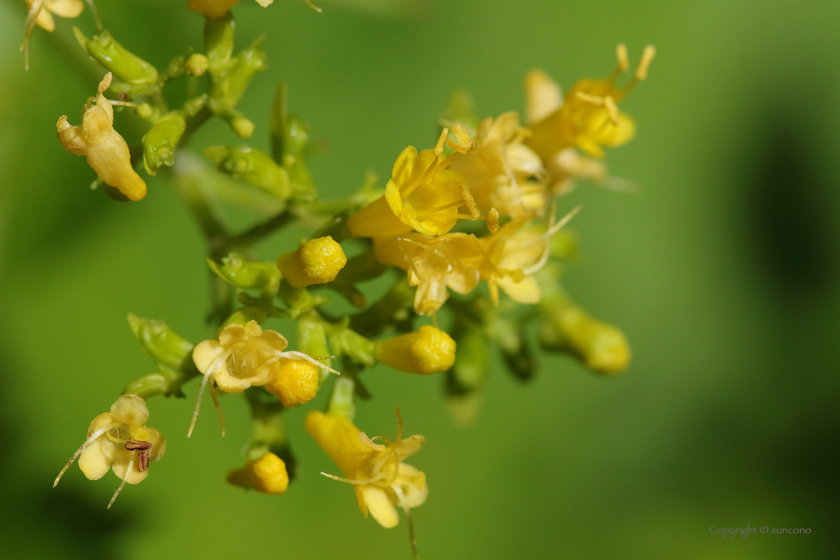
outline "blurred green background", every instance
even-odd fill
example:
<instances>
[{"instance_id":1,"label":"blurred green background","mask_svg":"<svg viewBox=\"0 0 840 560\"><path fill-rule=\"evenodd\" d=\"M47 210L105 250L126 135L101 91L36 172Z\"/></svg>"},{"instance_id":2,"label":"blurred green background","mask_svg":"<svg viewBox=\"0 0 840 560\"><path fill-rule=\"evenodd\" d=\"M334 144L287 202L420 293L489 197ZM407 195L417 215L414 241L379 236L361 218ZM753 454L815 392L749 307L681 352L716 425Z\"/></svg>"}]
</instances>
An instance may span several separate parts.
<instances>
[{"instance_id":1,"label":"blurred green background","mask_svg":"<svg viewBox=\"0 0 840 560\"><path fill-rule=\"evenodd\" d=\"M454 86L470 89L483 116L523 107L523 75L531 67L542 67L568 88L578 77L605 76L614 68L614 45L625 41L634 61L649 42L659 49L648 80L621 104L640 124L637 139L607 157L612 174L638 181L641 193L629 195L581 185L568 201L586 206L574 222L586 259L567 273L566 288L593 314L625 329L634 350L632 366L621 378L602 380L566 357L542 356L538 378L525 385L495 370L475 427L455 427L442 398L441 379L403 375L380 367L365 376L375 400L360 405L356 422L370 434L394 435L393 402L401 403L407 433L425 434L427 445L411 463L427 473L430 499L414 513L421 558L784 559L838 558L838 457L840 210L840 2L720 2L324 1L320 16L298 1L278 0L266 10L247 0L237 7L239 46L266 32L271 68L258 77L240 106L257 124L253 145L268 147L267 114L277 80L290 81L292 108L330 145L310 166L324 197L347 196L370 168L386 179L395 156L408 144L428 148L434 141L437 118ZM359 514L351 488L317 475L337 470L302 430L306 408L288 413L295 451L304 472L284 497L268 497L225 485L224 472L240 464L240 448L247 436L247 410L241 398L223 398L229 435L222 439L208 401L193 439L185 439L197 384L188 385L188 400L151 399L151 424L168 437L168 452L143 485L128 487L110 512L104 509L119 480L112 475L91 483L74 467L55 490L50 482L82 439L90 418L107 409L125 384L154 367L127 328L126 313L162 319L195 342L213 334L203 323L208 293L201 235L171 187L162 178L148 180L150 195L140 204L118 204L87 188L94 172L56 142L54 123L64 113L74 122L102 73L80 58L66 19L52 36L36 29L28 74L19 53L25 9L22 0L0 2L0 460L0 555L4 558L409 558L406 525L387 531ZM175 54L201 44L202 20L181 1L97 1L105 24L122 43L161 67ZM810 535L754 535L724 539L709 527L810 527ZM225 126L215 121L196 137L194 146L236 142ZM258 250L268 259L295 243L290 237L264 243ZM93 32L88 12L73 23Z\"/></svg>"}]
</instances>

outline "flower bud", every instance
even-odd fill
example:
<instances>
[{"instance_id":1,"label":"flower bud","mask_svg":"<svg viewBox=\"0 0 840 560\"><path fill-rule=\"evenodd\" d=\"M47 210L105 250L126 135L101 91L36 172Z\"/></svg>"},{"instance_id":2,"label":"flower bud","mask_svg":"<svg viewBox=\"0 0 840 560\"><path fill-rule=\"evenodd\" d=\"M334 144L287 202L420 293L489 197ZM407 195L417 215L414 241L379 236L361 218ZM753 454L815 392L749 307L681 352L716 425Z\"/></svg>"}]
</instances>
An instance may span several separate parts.
<instances>
[{"instance_id":1,"label":"flower bud","mask_svg":"<svg viewBox=\"0 0 840 560\"><path fill-rule=\"evenodd\" d=\"M284 406L288 408L308 402L316 396L319 385L319 367L307 361L292 359L282 359L274 378L265 386L267 390L278 398Z\"/></svg>"},{"instance_id":2,"label":"flower bud","mask_svg":"<svg viewBox=\"0 0 840 560\"><path fill-rule=\"evenodd\" d=\"M212 74L223 70L227 67L233 52L235 32L235 21L232 14L227 9L218 15L208 17L205 21L204 34L205 51L208 59L208 69ZM192 4L220 4L219 0L191 0L191 8L196 11L200 11Z\"/></svg>"},{"instance_id":3,"label":"flower bud","mask_svg":"<svg viewBox=\"0 0 840 560\"><path fill-rule=\"evenodd\" d=\"M133 85L143 84L148 85L156 84L159 76L156 68L149 63L127 50L114 39L108 31L103 31L99 34L87 39L78 28L74 27L74 32L78 41L91 57L121 80Z\"/></svg>"},{"instance_id":4,"label":"flower bud","mask_svg":"<svg viewBox=\"0 0 840 560\"><path fill-rule=\"evenodd\" d=\"M619 374L628 366L630 359L630 349L626 337L618 328L594 319L579 307L570 302L566 302L543 307L543 319L541 327L541 344L547 349L567 352L575 356L587 367L595 372L607 375Z\"/></svg>"},{"instance_id":5,"label":"flower bud","mask_svg":"<svg viewBox=\"0 0 840 560\"><path fill-rule=\"evenodd\" d=\"M348 261L340 245L329 236L309 240L296 250L281 255L278 260L277 265L287 282L293 287L300 288L316 284L323 284L332 281Z\"/></svg>"},{"instance_id":6,"label":"flower bud","mask_svg":"<svg viewBox=\"0 0 840 560\"><path fill-rule=\"evenodd\" d=\"M175 369L192 369L191 357L193 345L170 329L163 321L140 318L133 314L128 314L128 320L134 334L145 350L156 360Z\"/></svg>"},{"instance_id":7,"label":"flower bud","mask_svg":"<svg viewBox=\"0 0 840 560\"><path fill-rule=\"evenodd\" d=\"M208 263L211 269L224 280L234 286L241 289L256 289L268 294L276 294L281 276L273 262L254 262L246 260L245 256L236 252L232 252L227 257L223 257L221 266L208 258Z\"/></svg>"},{"instance_id":8,"label":"flower bud","mask_svg":"<svg viewBox=\"0 0 840 560\"><path fill-rule=\"evenodd\" d=\"M273 160L268 154L245 145L231 147L219 146L211 146L205 150L204 155L216 164L218 169L235 177L246 181L255 187L279 199L286 200L291 196L288 173Z\"/></svg>"},{"instance_id":9,"label":"flower bud","mask_svg":"<svg viewBox=\"0 0 840 560\"><path fill-rule=\"evenodd\" d=\"M289 482L289 478L285 462L272 452L266 452L257 460L247 462L244 468L231 471L227 474L226 480L233 485L245 488L251 488L266 494L282 494L286 492Z\"/></svg>"},{"instance_id":10,"label":"flower bud","mask_svg":"<svg viewBox=\"0 0 840 560\"><path fill-rule=\"evenodd\" d=\"M386 340L377 343L375 350L376 359L398 370L409 373L429 374L447 371L455 362L456 343L448 334L434 327L425 325L415 332L405 334Z\"/></svg>"},{"instance_id":11,"label":"flower bud","mask_svg":"<svg viewBox=\"0 0 840 560\"><path fill-rule=\"evenodd\" d=\"M155 175L158 168L164 165L173 166L175 149L179 142L185 130L186 124L184 117L178 113L174 112L161 117L142 138L144 148L143 155L143 160L146 171L151 175Z\"/></svg>"},{"instance_id":12,"label":"flower bud","mask_svg":"<svg viewBox=\"0 0 840 560\"><path fill-rule=\"evenodd\" d=\"M206 73L208 69L209 63L208 59L205 55L198 53L193 53L186 61L184 64L184 68L190 75L198 77Z\"/></svg>"}]
</instances>

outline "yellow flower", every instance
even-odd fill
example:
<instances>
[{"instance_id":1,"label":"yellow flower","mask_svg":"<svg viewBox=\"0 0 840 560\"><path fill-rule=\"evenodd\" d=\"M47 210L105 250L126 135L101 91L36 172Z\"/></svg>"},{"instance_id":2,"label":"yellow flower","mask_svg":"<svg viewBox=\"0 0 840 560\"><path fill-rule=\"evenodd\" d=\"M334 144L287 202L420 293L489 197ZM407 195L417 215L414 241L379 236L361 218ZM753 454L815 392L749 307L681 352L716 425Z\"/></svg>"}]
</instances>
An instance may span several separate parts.
<instances>
[{"instance_id":1,"label":"yellow flower","mask_svg":"<svg viewBox=\"0 0 840 560\"><path fill-rule=\"evenodd\" d=\"M208 383L214 403L218 407L215 395L214 384L227 393L241 392L253 386L264 386L270 384L272 392L290 403L300 404L313 398L317 390L317 375L313 377L311 369L287 363L291 360L302 360L315 367L338 373L303 353L294 351L284 351L288 344L287 338L275 331L262 329L257 322L252 320L245 325L231 324L222 329L217 340L206 340L196 345L193 351L193 361L204 377L201 384L195 409L188 436L192 434L199 411L202 394ZM222 430L224 436L224 424Z\"/></svg>"},{"instance_id":2,"label":"yellow flower","mask_svg":"<svg viewBox=\"0 0 840 560\"><path fill-rule=\"evenodd\" d=\"M324 284L332 281L348 261L340 245L329 236L306 241L301 247L294 251L283 254L278 260L277 265L287 282L293 287L300 288L316 284Z\"/></svg>"},{"instance_id":3,"label":"yellow flower","mask_svg":"<svg viewBox=\"0 0 840 560\"><path fill-rule=\"evenodd\" d=\"M498 228L498 222L489 224L493 231L490 236L479 238L485 257L481 270L481 279L487 281L493 301L498 303L498 289L500 288L517 303L532 304L539 302L541 293L537 280L532 276L546 264L549 254L548 239L561 228L579 211L579 206L543 233L524 228L528 219L521 218L510 221L505 226Z\"/></svg>"},{"instance_id":4,"label":"yellow flower","mask_svg":"<svg viewBox=\"0 0 840 560\"><path fill-rule=\"evenodd\" d=\"M55 28L55 22L52 14L65 18L76 18L83 12L84 4L82 0L25 0L29 9L25 23L25 38L20 50L25 53L25 66L28 71L29 65L29 51L28 46L30 37L36 24L47 31L52 32Z\"/></svg>"},{"instance_id":5,"label":"yellow flower","mask_svg":"<svg viewBox=\"0 0 840 560\"><path fill-rule=\"evenodd\" d=\"M251 488L267 494L282 494L286 492L289 482L289 478L285 462L276 455L270 452L266 452L259 459L246 462L244 468L230 471L225 479L231 484L245 488Z\"/></svg>"},{"instance_id":6,"label":"yellow flower","mask_svg":"<svg viewBox=\"0 0 840 560\"><path fill-rule=\"evenodd\" d=\"M219 18L225 15L235 5L240 1L238 0L189 0L189 4L191 9L196 12L211 18ZM273 3L273 0L256 0L262 7L266 7Z\"/></svg>"},{"instance_id":7,"label":"yellow flower","mask_svg":"<svg viewBox=\"0 0 840 560\"><path fill-rule=\"evenodd\" d=\"M434 237L426 236L411 232L392 238L374 238L375 253L379 261L408 271L409 284L417 287L414 304L417 313L425 315L433 315L448 298L448 288L460 294L466 294L476 287L480 279L479 267L484 258L475 236L462 233L450 233Z\"/></svg>"},{"instance_id":8,"label":"yellow flower","mask_svg":"<svg viewBox=\"0 0 840 560\"><path fill-rule=\"evenodd\" d=\"M514 112L507 112L495 119L488 118L479 123L475 136L476 148L453 162L449 169L463 173L479 211L485 213L495 206L505 216L515 217L543 215L546 196L544 168L540 158L522 142L531 132L520 126L518 114Z\"/></svg>"},{"instance_id":9,"label":"yellow flower","mask_svg":"<svg viewBox=\"0 0 840 560\"><path fill-rule=\"evenodd\" d=\"M402 439L402 420L397 407L398 429L396 441L392 442L382 437L369 438L347 419L342 416L314 411L309 413L306 420L306 430L348 478L342 478L322 473L331 478L353 484L360 509L366 517L370 513L385 529L398 525L398 513L395 506L399 506L408 514L409 509L421 505L426 499L428 492L424 473L402 461L419 451L425 440L421 434ZM374 443L375 439L382 439L387 445Z\"/></svg>"},{"instance_id":10,"label":"yellow flower","mask_svg":"<svg viewBox=\"0 0 840 560\"><path fill-rule=\"evenodd\" d=\"M111 104L102 93L111 85L112 75L108 73L99 85L97 97L89 101L85 108L81 126L71 126L64 115L57 121L58 137L63 146L73 154L87 157L87 162L105 183L117 189L128 198L134 201L140 200L146 196L146 184L131 166L129 149L125 140L113 127L113 109Z\"/></svg>"},{"instance_id":11,"label":"yellow flower","mask_svg":"<svg viewBox=\"0 0 840 560\"><path fill-rule=\"evenodd\" d=\"M144 426L150 417L144 399L136 395L128 394L120 397L111 407L110 411L99 415L92 421L88 429L88 438L67 463L54 482L55 487L72 463L79 457L79 466L86 477L91 480L98 480L111 470L123 481L108 505L109 509L125 484L137 484L147 478L149 462L158 460L164 455L166 444L164 439L156 429Z\"/></svg>"},{"instance_id":12,"label":"yellow flower","mask_svg":"<svg viewBox=\"0 0 840 560\"><path fill-rule=\"evenodd\" d=\"M620 44L617 49L619 68L606 80L584 79L575 84L559 106L559 88L541 71L533 71L526 80L528 99L529 127L534 134L525 142L546 162L563 149L577 147L596 157L603 157L601 146L612 147L620 146L630 140L635 133L635 123L626 115L618 111L617 104L638 82L646 79L648 67L656 51L651 45L645 48L641 61L634 76L626 86L619 88L614 82L628 67L626 46Z\"/></svg>"},{"instance_id":13,"label":"yellow flower","mask_svg":"<svg viewBox=\"0 0 840 560\"><path fill-rule=\"evenodd\" d=\"M401 335L376 343L374 355L377 360L401 371L409 373L429 374L445 372L451 368L455 361L456 343L447 333L435 327L424 325L418 331Z\"/></svg>"},{"instance_id":14,"label":"yellow flower","mask_svg":"<svg viewBox=\"0 0 840 560\"><path fill-rule=\"evenodd\" d=\"M448 129L444 129L434 149L429 149L419 152L412 146L407 147L396 160L384 195L349 217L347 225L355 237L390 237L413 231L428 235L441 235L452 229L459 217L476 219L479 215L464 176L446 168L458 157L471 149L469 137L463 127L457 126L454 131L458 143L447 140ZM457 152L449 157L444 156L444 142ZM466 206L470 214L462 214L459 209Z\"/></svg>"}]
</instances>

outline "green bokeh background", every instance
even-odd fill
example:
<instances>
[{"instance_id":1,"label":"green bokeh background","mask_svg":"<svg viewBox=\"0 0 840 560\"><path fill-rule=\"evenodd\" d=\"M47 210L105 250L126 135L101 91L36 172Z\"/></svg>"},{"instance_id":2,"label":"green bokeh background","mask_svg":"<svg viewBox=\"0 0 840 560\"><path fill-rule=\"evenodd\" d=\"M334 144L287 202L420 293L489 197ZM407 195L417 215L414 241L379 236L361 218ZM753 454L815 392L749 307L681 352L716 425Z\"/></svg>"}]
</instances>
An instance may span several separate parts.
<instances>
[{"instance_id":1,"label":"green bokeh background","mask_svg":"<svg viewBox=\"0 0 840 560\"><path fill-rule=\"evenodd\" d=\"M248 0L237 8L239 46L266 32L271 69L258 77L240 106L257 124L253 145L268 147L266 119L277 80L289 80L293 108L330 147L312 162L312 172L325 198L351 194L369 168L386 178L396 155L407 145L432 146L441 109L454 86L469 87L483 116L521 108L524 72L541 66L568 88L577 78L611 72L615 43L626 42L635 61L648 42L659 49L649 77L621 106L639 121L638 138L607 158L613 174L639 182L640 194L630 195L582 186L568 200L586 207L574 221L586 258L567 274L566 287L592 313L624 328L634 349L632 367L619 379L600 379L566 357L542 356L539 377L525 385L496 369L475 427L456 428L441 397L441 380L376 369L365 376L375 400L360 405L356 422L370 434L394 434L393 402L400 402L407 432L424 434L428 443L412 463L427 473L431 495L414 516L422 558L790 559L838 558L839 312L840 194L840 4L833 2L642 2L418 1L409 16L393 1L326 2L320 16L298 2L279 0L265 11ZM55 491L49 486L95 414L105 411L125 384L154 367L127 329L126 313L163 319L193 341L213 334L202 322L208 297L201 234L171 187L162 178L148 180L150 195L140 204L117 204L88 188L93 172L56 142L54 123L64 113L77 123L79 107L96 87L94 66L80 60L66 19L52 36L35 30L32 71L24 74L21 54L23 1L2 0L0 14L0 555L4 558L409 558L405 523L390 531L359 515L352 490L317 474L336 469L303 432L304 409L288 413L294 448L304 471L286 496L272 497L240 491L223 483L224 471L241 463L240 448L247 436L247 410L240 398L223 399L229 435L222 439L208 402L193 439L185 438L197 384L188 385L188 400L150 400L153 425L168 437L168 453L142 485L127 488L111 511L104 510L118 479L88 482L74 466ZM102 0L96 3L115 38L159 66L201 40L202 21L181 1ZM810 528L810 535L754 535L723 539L708 528L756 526ZM195 138L195 147L235 141L223 123L212 123ZM264 243L259 250L267 258L295 244L292 236ZM77 23L90 33L94 28L87 12Z\"/></svg>"}]
</instances>

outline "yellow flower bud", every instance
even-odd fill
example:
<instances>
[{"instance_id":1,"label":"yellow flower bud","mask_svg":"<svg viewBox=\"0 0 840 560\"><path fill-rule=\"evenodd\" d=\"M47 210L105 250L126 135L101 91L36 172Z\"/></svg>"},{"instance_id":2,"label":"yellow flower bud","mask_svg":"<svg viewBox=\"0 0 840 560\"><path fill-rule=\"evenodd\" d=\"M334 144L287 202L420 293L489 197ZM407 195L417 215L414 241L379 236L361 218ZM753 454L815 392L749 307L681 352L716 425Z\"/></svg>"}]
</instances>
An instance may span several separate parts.
<instances>
[{"instance_id":1,"label":"yellow flower bud","mask_svg":"<svg viewBox=\"0 0 840 560\"><path fill-rule=\"evenodd\" d=\"M629 344L624 334L618 328L595 319L571 302L546 305L547 311L541 330L541 339L543 346L549 349L567 351L576 357L587 367L597 373L605 375L614 375L622 372L628 367L631 356Z\"/></svg>"},{"instance_id":2,"label":"yellow flower bud","mask_svg":"<svg viewBox=\"0 0 840 560\"><path fill-rule=\"evenodd\" d=\"M233 485L245 488L251 488L266 494L282 494L286 492L289 482L289 478L285 462L276 455L270 452L266 452L257 460L247 462L244 468L230 471L227 475L226 480Z\"/></svg>"},{"instance_id":3,"label":"yellow flower bud","mask_svg":"<svg viewBox=\"0 0 840 560\"><path fill-rule=\"evenodd\" d=\"M315 365L306 361L291 359L282 359L279 363L274 379L265 386L268 391L279 398L284 407L293 407L307 402L316 396L319 385L319 368Z\"/></svg>"},{"instance_id":4,"label":"yellow flower bud","mask_svg":"<svg viewBox=\"0 0 840 560\"><path fill-rule=\"evenodd\" d=\"M346 265L347 259L340 245L329 236L308 241L296 250L280 256L277 265L284 277L291 286L299 288L315 284L323 284L334 280L339 271Z\"/></svg>"},{"instance_id":5,"label":"yellow flower bud","mask_svg":"<svg viewBox=\"0 0 840 560\"><path fill-rule=\"evenodd\" d=\"M99 85L97 97L87 105L83 117L81 126L71 126L64 115L57 121L58 137L63 146L73 154L86 156L88 163L105 183L117 189L130 200L137 201L146 196L146 185L142 178L132 168L128 145L121 135L113 129L113 109L110 102L104 97L103 92L110 86L112 75L108 72Z\"/></svg>"},{"instance_id":6,"label":"yellow flower bud","mask_svg":"<svg viewBox=\"0 0 840 560\"><path fill-rule=\"evenodd\" d=\"M456 343L447 333L431 326L426 325L421 327L418 331L402 335L377 343L375 353L376 359L398 370L409 373L429 374L443 372L451 368L455 359Z\"/></svg>"},{"instance_id":7,"label":"yellow flower bud","mask_svg":"<svg viewBox=\"0 0 840 560\"><path fill-rule=\"evenodd\" d=\"M208 59L205 55L198 53L193 53L187 60L184 67L192 76L201 76L207 71L209 63Z\"/></svg>"}]
</instances>

